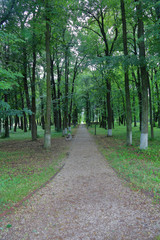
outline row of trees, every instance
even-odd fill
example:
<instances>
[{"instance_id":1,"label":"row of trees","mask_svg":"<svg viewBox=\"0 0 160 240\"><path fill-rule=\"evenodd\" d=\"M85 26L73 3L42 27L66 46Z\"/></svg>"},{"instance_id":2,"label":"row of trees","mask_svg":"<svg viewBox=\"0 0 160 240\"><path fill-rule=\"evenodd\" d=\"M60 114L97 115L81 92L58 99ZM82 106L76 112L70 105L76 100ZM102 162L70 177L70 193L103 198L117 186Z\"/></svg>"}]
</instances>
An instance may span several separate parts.
<instances>
[{"instance_id":1,"label":"row of trees","mask_svg":"<svg viewBox=\"0 0 160 240\"><path fill-rule=\"evenodd\" d=\"M0 73L1 77L0 88L0 118L5 127L5 136L9 135L9 126L12 127L14 117L14 130L19 125L26 132L28 127L32 133L32 140L37 139L37 123L40 123L45 131L45 148L49 148L51 144L51 137L50 124L54 124L57 131L63 129L67 134L67 128L71 128L71 122L78 123L78 117L84 109L87 125L92 121L99 121L101 126L108 129L108 136L112 136L112 130L115 120L126 124L127 136L126 141L128 146L132 144L132 121L135 127L139 120L141 133L140 148L145 150L148 146L148 115L150 120L152 138L153 136L153 129L157 121L160 128L159 66L160 48L160 4L158 0L151 1L147 0L117 0L57 1L25 0L5 1L1 0L1 5L0 34L1 44Z\"/></svg>"}]
</instances>

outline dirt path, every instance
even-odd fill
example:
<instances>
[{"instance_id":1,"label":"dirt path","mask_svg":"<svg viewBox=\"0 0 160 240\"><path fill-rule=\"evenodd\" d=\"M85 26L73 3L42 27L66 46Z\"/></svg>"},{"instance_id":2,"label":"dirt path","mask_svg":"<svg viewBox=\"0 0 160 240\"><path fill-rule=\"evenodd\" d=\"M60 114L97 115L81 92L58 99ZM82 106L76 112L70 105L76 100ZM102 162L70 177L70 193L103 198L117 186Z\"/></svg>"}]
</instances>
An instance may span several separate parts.
<instances>
[{"instance_id":1,"label":"dirt path","mask_svg":"<svg viewBox=\"0 0 160 240\"><path fill-rule=\"evenodd\" d=\"M118 178L113 170L108 165L102 156L98 151L93 139L88 133L86 129L82 126L78 130L77 134L72 143L69 156L66 160L66 165L58 175L45 187L37 193L23 206L17 209L17 211L6 217L0 222L1 226L0 240L81 240L124 240L128 239L133 240L149 240L160 234L160 210L158 206L152 204L152 200L136 192L131 191L128 187L126 187L124 182ZM6 228L7 225L13 227Z\"/></svg>"}]
</instances>

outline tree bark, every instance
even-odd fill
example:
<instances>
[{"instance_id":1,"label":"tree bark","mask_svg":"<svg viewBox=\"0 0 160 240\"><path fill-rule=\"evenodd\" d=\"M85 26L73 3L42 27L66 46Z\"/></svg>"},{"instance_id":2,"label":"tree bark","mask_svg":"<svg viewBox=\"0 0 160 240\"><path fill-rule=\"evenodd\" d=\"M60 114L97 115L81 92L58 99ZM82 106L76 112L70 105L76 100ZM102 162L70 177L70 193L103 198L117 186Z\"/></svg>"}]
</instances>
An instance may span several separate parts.
<instances>
[{"instance_id":1,"label":"tree bark","mask_svg":"<svg viewBox=\"0 0 160 240\"><path fill-rule=\"evenodd\" d=\"M24 90L26 98L27 108L30 110L31 109L30 104L30 100L28 87L27 78L27 53L25 44L24 42L23 51L23 78ZM29 130L31 130L31 115L28 115L29 121Z\"/></svg>"},{"instance_id":2,"label":"tree bark","mask_svg":"<svg viewBox=\"0 0 160 240\"><path fill-rule=\"evenodd\" d=\"M49 16L49 7L48 0L45 0L46 19L46 33L45 37L46 51L46 61L47 77L46 81L47 87L47 91L46 108L45 126L44 144L44 148L46 149L50 149L51 147L51 123L50 125L51 119L51 74L50 57L50 23L49 25L50 20L48 16Z\"/></svg>"},{"instance_id":3,"label":"tree bark","mask_svg":"<svg viewBox=\"0 0 160 240\"><path fill-rule=\"evenodd\" d=\"M140 131L141 131L142 115L142 89L140 75L140 70L138 66L137 69L137 79L134 72L132 72L132 75L135 81L138 95L139 105L139 115L140 127ZM133 36L134 52L135 56L137 56L137 49L136 36L136 32L137 24L135 24L135 26L133 28Z\"/></svg>"},{"instance_id":4,"label":"tree bark","mask_svg":"<svg viewBox=\"0 0 160 240\"><path fill-rule=\"evenodd\" d=\"M52 95L53 109L53 113L55 128L57 131L58 127L58 118L57 103L57 96L56 89L56 85L54 77L54 67L53 63L54 59L54 54L51 60L51 79L52 91Z\"/></svg>"},{"instance_id":5,"label":"tree bark","mask_svg":"<svg viewBox=\"0 0 160 240\"><path fill-rule=\"evenodd\" d=\"M68 57L69 52L69 48L70 47L66 46L65 55L65 97L64 101L65 99L64 106L64 126L65 134L67 134L68 120L68 92L69 76L69 55Z\"/></svg>"},{"instance_id":6,"label":"tree bark","mask_svg":"<svg viewBox=\"0 0 160 240\"><path fill-rule=\"evenodd\" d=\"M5 119L4 126L5 130L4 137L7 138L9 137L9 123L8 116L6 116ZM5 102L8 102L7 94L5 94L4 97Z\"/></svg>"},{"instance_id":7,"label":"tree bark","mask_svg":"<svg viewBox=\"0 0 160 240\"><path fill-rule=\"evenodd\" d=\"M112 136L112 115L111 100L111 83L110 79L108 79L106 80L107 90L107 104L108 118L108 131L107 136L110 137Z\"/></svg>"},{"instance_id":8,"label":"tree bark","mask_svg":"<svg viewBox=\"0 0 160 240\"><path fill-rule=\"evenodd\" d=\"M126 141L127 145L132 145L132 117L131 106L130 97L129 80L128 67L125 67L125 86L126 104L126 121L127 133L127 137ZM121 11L122 19L123 41L124 55L127 56L128 56L127 38L127 32L126 17L124 1L125 0L121 0Z\"/></svg>"},{"instance_id":9,"label":"tree bark","mask_svg":"<svg viewBox=\"0 0 160 240\"><path fill-rule=\"evenodd\" d=\"M148 146L148 74L146 68L145 55L145 51L144 32L143 16L142 9L142 5L140 0L135 0L135 2L137 2L136 8L138 20L138 35L139 43L138 41L139 51L140 68L141 72L142 88L142 121L141 132L140 145L140 149L146 149Z\"/></svg>"},{"instance_id":10,"label":"tree bark","mask_svg":"<svg viewBox=\"0 0 160 240\"><path fill-rule=\"evenodd\" d=\"M160 128L160 103L159 90L157 79L155 84L156 88L157 99L158 105L158 112L157 117L158 115L158 128Z\"/></svg>"},{"instance_id":11,"label":"tree bark","mask_svg":"<svg viewBox=\"0 0 160 240\"><path fill-rule=\"evenodd\" d=\"M38 83L40 96L41 108L41 124L43 131L45 129L45 125L44 112L44 100L42 88L42 83L40 81L40 79ZM44 76L43 81L45 78L45 73Z\"/></svg>"},{"instance_id":12,"label":"tree bark","mask_svg":"<svg viewBox=\"0 0 160 240\"><path fill-rule=\"evenodd\" d=\"M60 101L61 97L60 85L61 81L61 70L59 65L58 56L57 58L57 70L58 84L57 88L58 100L57 106L58 110L58 118L57 127L58 131L62 129L62 124L61 109L61 105L60 107L61 103L61 99Z\"/></svg>"},{"instance_id":13,"label":"tree bark","mask_svg":"<svg viewBox=\"0 0 160 240\"><path fill-rule=\"evenodd\" d=\"M149 94L149 99L150 113L150 119L151 133L151 138L154 139L153 123L153 116L152 101L152 97L150 84L149 77L148 75L148 80Z\"/></svg>"},{"instance_id":14,"label":"tree bark","mask_svg":"<svg viewBox=\"0 0 160 240\"><path fill-rule=\"evenodd\" d=\"M27 113L23 112L23 123L24 129L23 127L25 133L26 131L27 133L27 119L26 114ZM22 108L23 110L24 108L24 95L23 97L24 93L23 95L22 90L20 90L21 94L21 100L22 106L21 104Z\"/></svg>"},{"instance_id":15,"label":"tree bark","mask_svg":"<svg viewBox=\"0 0 160 240\"><path fill-rule=\"evenodd\" d=\"M32 73L31 85L32 95L32 110L31 123L31 127L32 141L35 141L37 138L37 134L36 117L36 44L35 40L37 39L35 39L36 37L34 32L35 30L33 26L33 34L32 38L33 36L32 42L33 40L32 47L33 60ZM35 18L35 14L34 17L32 18Z\"/></svg>"},{"instance_id":16,"label":"tree bark","mask_svg":"<svg viewBox=\"0 0 160 240\"><path fill-rule=\"evenodd\" d=\"M68 119L69 125L68 123L69 127L70 129L71 127L71 117L72 113L73 101L73 97L74 91L75 81L77 73L78 68L77 64L78 64L77 60L76 60L74 68L74 70L72 82L71 97L70 106L69 110Z\"/></svg>"}]
</instances>

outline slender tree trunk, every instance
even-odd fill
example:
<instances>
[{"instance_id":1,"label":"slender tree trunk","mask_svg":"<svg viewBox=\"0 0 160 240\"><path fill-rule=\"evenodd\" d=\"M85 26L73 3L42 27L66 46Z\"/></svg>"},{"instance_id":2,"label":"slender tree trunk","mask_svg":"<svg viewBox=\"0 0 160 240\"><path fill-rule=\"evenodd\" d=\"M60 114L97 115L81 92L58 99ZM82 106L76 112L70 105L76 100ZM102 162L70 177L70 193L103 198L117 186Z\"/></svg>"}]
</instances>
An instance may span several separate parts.
<instances>
[{"instance_id":1,"label":"slender tree trunk","mask_svg":"<svg viewBox=\"0 0 160 240\"><path fill-rule=\"evenodd\" d=\"M133 93L133 104L134 118L134 127L137 127L136 114L135 100L135 95Z\"/></svg>"},{"instance_id":2,"label":"slender tree trunk","mask_svg":"<svg viewBox=\"0 0 160 240\"><path fill-rule=\"evenodd\" d=\"M10 124L10 130L12 130L13 124L12 116L9 117L10 122L9 126Z\"/></svg>"},{"instance_id":3,"label":"slender tree trunk","mask_svg":"<svg viewBox=\"0 0 160 240\"><path fill-rule=\"evenodd\" d=\"M74 67L74 71L72 83L71 96L70 106L69 110L68 119L69 117L68 121L70 123L68 124L70 129L71 127L71 117L72 113L73 99L74 89L76 76L77 74L77 62L78 64L77 60Z\"/></svg>"},{"instance_id":4,"label":"slender tree trunk","mask_svg":"<svg viewBox=\"0 0 160 240\"><path fill-rule=\"evenodd\" d=\"M23 50L23 68L24 66L23 71L23 78L24 90L26 98L27 108L30 110L31 109L30 104L30 100L28 87L27 78L27 53L25 44L24 43ZM28 115L29 121L29 130L31 130L31 115Z\"/></svg>"},{"instance_id":5,"label":"slender tree trunk","mask_svg":"<svg viewBox=\"0 0 160 240\"><path fill-rule=\"evenodd\" d=\"M139 105L139 115L140 127L140 131L141 131L142 115L142 86L141 82L140 71L139 67L137 67L137 80L135 74L136 73L132 72L132 75L135 81L138 95ZM133 28L133 36L134 50L134 54L137 56L138 55L137 52L136 34L137 23L136 25L135 23L135 26Z\"/></svg>"},{"instance_id":6,"label":"slender tree trunk","mask_svg":"<svg viewBox=\"0 0 160 240\"><path fill-rule=\"evenodd\" d=\"M138 95L139 107L139 114L140 128L140 132L141 130L142 115L142 90L141 92L142 88L141 85L140 72L138 67L137 72L137 76L138 80L137 80L134 72L132 72L132 75L135 81L137 91Z\"/></svg>"},{"instance_id":7,"label":"slender tree trunk","mask_svg":"<svg viewBox=\"0 0 160 240\"><path fill-rule=\"evenodd\" d=\"M8 116L6 116L4 122L4 128L5 130L4 137L7 138L9 137L9 123ZM7 94L5 94L4 97L5 102L8 102Z\"/></svg>"},{"instance_id":8,"label":"slender tree trunk","mask_svg":"<svg viewBox=\"0 0 160 240\"><path fill-rule=\"evenodd\" d=\"M50 25L49 23L50 21L48 17L50 13L49 12L49 7L48 0L45 0L46 19L46 34L45 38L46 48L46 59L47 77L47 91L46 108L45 126L44 144L44 148L48 149L51 148L51 112L51 74L50 57Z\"/></svg>"},{"instance_id":9,"label":"slender tree trunk","mask_svg":"<svg viewBox=\"0 0 160 240\"><path fill-rule=\"evenodd\" d=\"M27 119L26 114L27 113L23 112L23 124L24 128L23 126L24 132L27 132ZM22 109L24 109L24 97L22 92L20 89L21 93L21 97Z\"/></svg>"},{"instance_id":10,"label":"slender tree trunk","mask_svg":"<svg viewBox=\"0 0 160 240\"><path fill-rule=\"evenodd\" d=\"M150 119L151 133L151 138L154 139L154 135L153 124L153 117L152 104L152 100L151 89L150 84L149 77L148 75L148 80L149 94L149 99L150 113Z\"/></svg>"},{"instance_id":11,"label":"slender tree trunk","mask_svg":"<svg viewBox=\"0 0 160 240\"><path fill-rule=\"evenodd\" d=\"M137 11L138 23L138 35L139 43L138 41L139 51L139 56L141 64L140 67L141 72L142 88L142 121L141 132L140 145L140 149L146 149L148 146L148 74L146 69L145 56L145 49L144 34L144 30L143 17L141 1L137 0L134 1L137 2L136 11Z\"/></svg>"},{"instance_id":12,"label":"slender tree trunk","mask_svg":"<svg viewBox=\"0 0 160 240\"><path fill-rule=\"evenodd\" d=\"M155 93L154 95L155 91L155 87L153 81L153 72L152 70L152 74L151 77L152 75L151 80L152 90L151 90L153 94L152 94L153 108L153 127L157 126L156 125L155 123L156 121L156 116L155 103Z\"/></svg>"},{"instance_id":13,"label":"slender tree trunk","mask_svg":"<svg viewBox=\"0 0 160 240\"><path fill-rule=\"evenodd\" d=\"M131 106L130 97L129 80L128 67L125 67L125 86L126 104L126 119L127 135L127 139L126 141L127 145L132 145L132 119ZM127 56L128 56L127 38L127 31L126 18L125 9L124 0L120 0L121 2L121 11L122 17L123 35L123 39L124 55Z\"/></svg>"},{"instance_id":14,"label":"slender tree trunk","mask_svg":"<svg viewBox=\"0 0 160 240\"><path fill-rule=\"evenodd\" d=\"M18 116L16 114L15 118L14 131L15 133L17 129L17 127L19 120ZM19 108L18 107L17 94L17 92L15 92L15 109Z\"/></svg>"},{"instance_id":15,"label":"slender tree trunk","mask_svg":"<svg viewBox=\"0 0 160 240\"><path fill-rule=\"evenodd\" d=\"M41 108L41 124L43 131L45 129L45 125L44 112L44 100L42 88L42 83L41 85L40 79L38 83L40 96ZM45 73L44 76L43 81L45 78Z\"/></svg>"},{"instance_id":16,"label":"slender tree trunk","mask_svg":"<svg viewBox=\"0 0 160 240\"><path fill-rule=\"evenodd\" d=\"M62 129L62 124L61 109L61 93L60 89L61 79L62 68L60 69L59 61L58 58L57 53L56 51L56 55L57 71L57 76L58 80L57 85L57 95L58 99L57 104L57 112L58 110L57 119L58 117L57 124L57 129L58 131Z\"/></svg>"},{"instance_id":17,"label":"slender tree trunk","mask_svg":"<svg viewBox=\"0 0 160 240\"><path fill-rule=\"evenodd\" d=\"M64 110L64 126L65 134L67 134L68 120L68 90L69 78L68 80L69 74L69 55L68 57L69 50L68 46L66 46L65 57L65 95Z\"/></svg>"},{"instance_id":18,"label":"slender tree trunk","mask_svg":"<svg viewBox=\"0 0 160 240\"><path fill-rule=\"evenodd\" d=\"M87 91L86 96L86 121L87 127L90 126L90 105L89 94Z\"/></svg>"},{"instance_id":19,"label":"slender tree trunk","mask_svg":"<svg viewBox=\"0 0 160 240\"><path fill-rule=\"evenodd\" d=\"M59 74L58 76L58 107L57 105L58 109L58 127L57 125L58 129L58 130L62 129L62 123L61 108L61 100L59 99L61 99L60 84L61 80L61 76Z\"/></svg>"},{"instance_id":20,"label":"slender tree trunk","mask_svg":"<svg viewBox=\"0 0 160 240\"><path fill-rule=\"evenodd\" d=\"M158 128L160 128L160 101L159 88L157 78L155 83L156 89L157 98L158 108ZM155 71L155 74L157 74L157 71Z\"/></svg>"},{"instance_id":21,"label":"slender tree trunk","mask_svg":"<svg viewBox=\"0 0 160 240\"><path fill-rule=\"evenodd\" d=\"M107 88L107 104L108 118L108 131L107 136L110 137L112 136L112 115L111 100L111 83L110 79L108 79L106 80Z\"/></svg>"},{"instance_id":22,"label":"slender tree trunk","mask_svg":"<svg viewBox=\"0 0 160 240\"><path fill-rule=\"evenodd\" d=\"M37 138L37 134L36 117L36 52L35 33L33 33L33 44L32 48L33 54L33 59L32 76L31 84L32 96L32 108L31 125L32 141L35 141ZM34 17L35 19L35 16ZM34 29L33 30L34 32Z\"/></svg>"},{"instance_id":23,"label":"slender tree trunk","mask_svg":"<svg viewBox=\"0 0 160 240\"><path fill-rule=\"evenodd\" d=\"M102 120L102 126L105 130L106 128L106 119L107 115L106 110L106 95L105 98L103 102L103 107Z\"/></svg>"},{"instance_id":24,"label":"slender tree trunk","mask_svg":"<svg viewBox=\"0 0 160 240\"><path fill-rule=\"evenodd\" d=\"M54 77L54 67L53 63L54 59L54 55L53 58L51 60L51 77L52 93L53 109L53 113L54 117L53 115L54 119L55 129L58 130L58 118L57 103L57 96L56 89L56 85Z\"/></svg>"}]
</instances>

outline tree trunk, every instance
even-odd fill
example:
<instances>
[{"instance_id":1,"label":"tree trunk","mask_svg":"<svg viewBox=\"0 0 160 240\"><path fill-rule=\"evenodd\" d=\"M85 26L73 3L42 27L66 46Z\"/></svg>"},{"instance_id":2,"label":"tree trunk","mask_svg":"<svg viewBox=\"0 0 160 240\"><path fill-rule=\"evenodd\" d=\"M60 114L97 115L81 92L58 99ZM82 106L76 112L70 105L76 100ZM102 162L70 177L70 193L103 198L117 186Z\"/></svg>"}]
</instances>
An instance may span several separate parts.
<instances>
[{"instance_id":1,"label":"tree trunk","mask_svg":"<svg viewBox=\"0 0 160 240\"><path fill-rule=\"evenodd\" d=\"M135 95L133 93L133 107L134 117L133 122L134 120L134 127L137 127L136 117L136 113L135 100Z\"/></svg>"},{"instance_id":2,"label":"tree trunk","mask_svg":"<svg viewBox=\"0 0 160 240\"><path fill-rule=\"evenodd\" d=\"M12 130L13 124L13 120L11 115L9 118L10 122L9 126L10 124L10 130Z\"/></svg>"},{"instance_id":3,"label":"tree trunk","mask_svg":"<svg viewBox=\"0 0 160 240\"><path fill-rule=\"evenodd\" d=\"M23 78L24 90L26 98L27 108L30 110L31 109L30 104L29 92L28 88L27 77L27 53L25 44L24 42L23 51L23 68L24 66L23 71ZM29 130L31 130L31 115L28 115L29 121Z\"/></svg>"},{"instance_id":4,"label":"tree trunk","mask_svg":"<svg viewBox=\"0 0 160 240\"><path fill-rule=\"evenodd\" d=\"M139 50L140 68L141 72L142 88L142 121L141 132L140 145L140 149L146 149L148 146L148 74L146 69L145 56L145 49L144 34L144 30L143 17L141 1L137 0L134 1L138 3L136 7L136 8L138 20L138 35L139 43L138 41Z\"/></svg>"},{"instance_id":5,"label":"tree trunk","mask_svg":"<svg viewBox=\"0 0 160 240\"><path fill-rule=\"evenodd\" d=\"M23 123L24 129L23 127L25 133L26 131L27 133L27 119L26 114L27 113L23 112ZM24 109L24 97L22 92L20 89L21 93L21 97L22 109Z\"/></svg>"},{"instance_id":6,"label":"tree trunk","mask_svg":"<svg viewBox=\"0 0 160 240\"><path fill-rule=\"evenodd\" d=\"M57 51L56 53L57 73L58 82L57 85L57 92L58 98L57 105L58 117L57 115L58 119L57 125L57 129L59 132L62 128L62 123L61 108L61 93L60 88L61 80L62 70L62 66L60 69L60 66Z\"/></svg>"},{"instance_id":7,"label":"tree trunk","mask_svg":"<svg viewBox=\"0 0 160 240\"><path fill-rule=\"evenodd\" d=\"M158 119L158 128L160 128L160 102L159 89L157 78L155 83L156 89L157 98L158 108L158 115L157 113ZM158 71L155 71L155 75L157 72Z\"/></svg>"},{"instance_id":8,"label":"tree trunk","mask_svg":"<svg viewBox=\"0 0 160 240\"><path fill-rule=\"evenodd\" d=\"M8 116L6 116L5 119L4 127L5 129L4 137L7 138L9 137L9 123ZM4 96L5 103L6 102L8 102L7 95L6 93Z\"/></svg>"},{"instance_id":9,"label":"tree trunk","mask_svg":"<svg viewBox=\"0 0 160 240\"><path fill-rule=\"evenodd\" d=\"M87 127L90 126L90 103L89 98L89 94L87 91L86 96L86 121Z\"/></svg>"},{"instance_id":10,"label":"tree trunk","mask_svg":"<svg viewBox=\"0 0 160 240\"><path fill-rule=\"evenodd\" d=\"M48 0L45 0L46 19L46 33L45 37L46 51L46 59L47 77L46 83L47 85L47 91L46 108L45 126L44 144L44 148L49 149L51 148L51 123L50 125L51 119L51 79L50 81L51 75L50 57L50 21L48 17L50 15L49 11L49 7Z\"/></svg>"},{"instance_id":11,"label":"tree trunk","mask_svg":"<svg viewBox=\"0 0 160 240\"><path fill-rule=\"evenodd\" d=\"M142 83L141 85L140 72L139 67L137 67L137 80L135 74L136 73L132 72L132 75L135 81L138 95L139 105L139 115L140 127L140 131L141 131L142 115L142 85L141 87ZM134 49L134 53L137 57L137 49L136 36L136 32L137 24L135 24L135 26L133 28L133 37Z\"/></svg>"},{"instance_id":12,"label":"tree trunk","mask_svg":"<svg viewBox=\"0 0 160 240\"><path fill-rule=\"evenodd\" d=\"M111 84L110 79L108 79L106 80L107 88L107 106L108 116L107 121L108 119L108 131L107 136L110 137L112 136L112 115L111 100Z\"/></svg>"},{"instance_id":13,"label":"tree trunk","mask_svg":"<svg viewBox=\"0 0 160 240\"><path fill-rule=\"evenodd\" d=\"M41 108L41 124L43 131L45 129L45 125L44 112L44 100L42 88L42 83L41 85L40 78L38 83L40 96ZM44 76L43 81L45 78L45 73Z\"/></svg>"},{"instance_id":14,"label":"tree trunk","mask_svg":"<svg viewBox=\"0 0 160 240\"><path fill-rule=\"evenodd\" d=\"M151 138L154 139L153 123L153 117L152 104L152 100L151 89L150 84L149 77L148 75L148 80L149 94L149 99L150 113L150 119L151 133Z\"/></svg>"},{"instance_id":15,"label":"tree trunk","mask_svg":"<svg viewBox=\"0 0 160 240\"><path fill-rule=\"evenodd\" d=\"M54 67L53 63L54 59L54 55L53 58L51 60L51 76L52 92L52 98L53 106L53 110L55 129L58 130L58 118L57 103L57 99L56 86L54 76Z\"/></svg>"},{"instance_id":16,"label":"tree trunk","mask_svg":"<svg viewBox=\"0 0 160 240\"><path fill-rule=\"evenodd\" d=\"M68 80L69 74L69 55L68 57L69 52L69 48L70 47L66 46L65 57L65 95L64 110L64 126L65 134L67 134L68 120L68 90L69 78Z\"/></svg>"},{"instance_id":17,"label":"tree trunk","mask_svg":"<svg viewBox=\"0 0 160 240\"><path fill-rule=\"evenodd\" d=\"M125 67L125 86L126 104L126 119L127 135L127 139L126 141L127 145L132 145L132 119L131 106L130 97L129 80L128 67ZM128 56L127 38L127 33L126 18L125 9L124 0L121 0L121 11L122 17L123 35L123 39L124 55L127 56Z\"/></svg>"},{"instance_id":18,"label":"tree trunk","mask_svg":"<svg viewBox=\"0 0 160 240\"><path fill-rule=\"evenodd\" d=\"M74 91L75 81L77 73L77 62L78 64L77 60L76 60L74 68L74 71L72 83L71 96L70 106L69 111L68 118L69 118L68 122L69 120L69 125L68 123L70 129L71 127L71 118L72 112L73 98Z\"/></svg>"},{"instance_id":19,"label":"tree trunk","mask_svg":"<svg viewBox=\"0 0 160 240\"><path fill-rule=\"evenodd\" d=\"M142 89L141 85L140 72L138 67L137 72L137 76L138 80L137 80L134 72L132 72L132 75L135 81L137 91L138 95L139 107L139 114L140 128L140 132L141 130L142 116Z\"/></svg>"},{"instance_id":20,"label":"tree trunk","mask_svg":"<svg viewBox=\"0 0 160 240\"><path fill-rule=\"evenodd\" d=\"M33 41L32 39L33 43L32 47L33 59L32 76L31 82L32 98L32 110L31 123L31 127L32 141L35 141L37 138L37 134L36 117L36 88L35 90L36 86L36 46L35 37L36 39L35 33L33 33ZM32 30L34 31L34 29ZM35 19L35 16L34 17Z\"/></svg>"}]
</instances>

